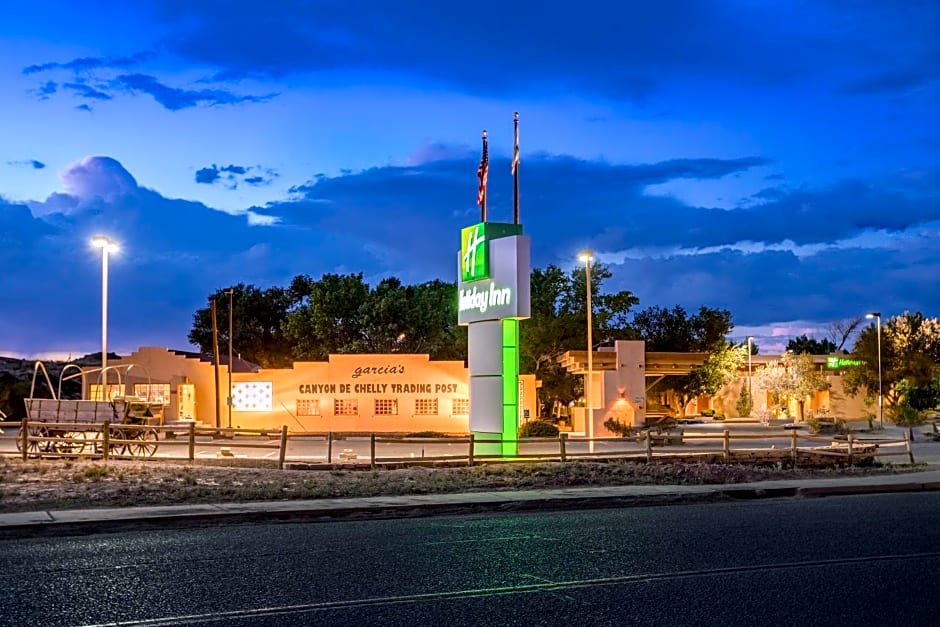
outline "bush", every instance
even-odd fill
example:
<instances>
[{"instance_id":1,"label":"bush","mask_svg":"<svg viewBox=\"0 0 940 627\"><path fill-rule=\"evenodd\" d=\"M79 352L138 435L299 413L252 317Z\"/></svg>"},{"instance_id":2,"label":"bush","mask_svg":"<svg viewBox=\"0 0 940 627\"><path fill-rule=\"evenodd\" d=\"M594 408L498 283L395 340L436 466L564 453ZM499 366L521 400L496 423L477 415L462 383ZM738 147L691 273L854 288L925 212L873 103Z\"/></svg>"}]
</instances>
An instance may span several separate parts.
<instances>
[{"instance_id":1,"label":"bush","mask_svg":"<svg viewBox=\"0 0 940 627\"><path fill-rule=\"evenodd\" d=\"M519 438L530 437L556 437L560 434L557 426L548 422L539 420L525 422L519 430Z\"/></svg>"},{"instance_id":2,"label":"bush","mask_svg":"<svg viewBox=\"0 0 940 627\"><path fill-rule=\"evenodd\" d=\"M715 415L715 410L713 409L705 409L700 412L701 415L706 417L710 417Z\"/></svg>"},{"instance_id":3,"label":"bush","mask_svg":"<svg viewBox=\"0 0 940 627\"><path fill-rule=\"evenodd\" d=\"M632 437L634 434L634 428L631 426L625 425L612 417L605 420L604 425L608 430L623 437Z\"/></svg>"},{"instance_id":4,"label":"bush","mask_svg":"<svg viewBox=\"0 0 940 627\"><path fill-rule=\"evenodd\" d=\"M721 413L715 413L711 416L713 420L718 421L722 421L726 418L725 414Z\"/></svg>"},{"instance_id":5,"label":"bush","mask_svg":"<svg viewBox=\"0 0 940 627\"><path fill-rule=\"evenodd\" d=\"M741 387L742 388L736 403L736 410L740 417L749 417L753 409L753 399L746 385Z\"/></svg>"},{"instance_id":6,"label":"bush","mask_svg":"<svg viewBox=\"0 0 940 627\"><path fill-rule=\"evenodd\" d=\"M443 438L448 437L446 433L434 431L421 431L423 432L410 433L405 437L412 438Z\"/></svg>"}]
</instances>

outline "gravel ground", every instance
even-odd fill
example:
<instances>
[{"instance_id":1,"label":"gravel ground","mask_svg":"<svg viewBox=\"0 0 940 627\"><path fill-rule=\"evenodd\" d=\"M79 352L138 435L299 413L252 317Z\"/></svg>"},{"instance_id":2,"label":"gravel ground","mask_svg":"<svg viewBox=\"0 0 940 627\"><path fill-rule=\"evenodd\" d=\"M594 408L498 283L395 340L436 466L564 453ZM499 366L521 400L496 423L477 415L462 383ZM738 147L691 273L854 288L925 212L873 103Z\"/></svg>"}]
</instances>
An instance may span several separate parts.
<instances>
[{"instance_id":1,"label":"gravel ground","mask_svg":"<svg viewBox=\"0 0 940 627\"><path fill-rule=\"evenodd\" d=\"M53 460L29 461L8 458L0 459L0 512L155 505L444 493L582 486L708 484L731 484L765 480L877 475L923 469L918 467L878 466L820 470L709 464L648 464L630 462L496 463L470 467L432 468L422 467L382 470L279 470L272 468L247 467L243 464L219 465L111 460L107 462Z\"/></svg>"}]
</instances>

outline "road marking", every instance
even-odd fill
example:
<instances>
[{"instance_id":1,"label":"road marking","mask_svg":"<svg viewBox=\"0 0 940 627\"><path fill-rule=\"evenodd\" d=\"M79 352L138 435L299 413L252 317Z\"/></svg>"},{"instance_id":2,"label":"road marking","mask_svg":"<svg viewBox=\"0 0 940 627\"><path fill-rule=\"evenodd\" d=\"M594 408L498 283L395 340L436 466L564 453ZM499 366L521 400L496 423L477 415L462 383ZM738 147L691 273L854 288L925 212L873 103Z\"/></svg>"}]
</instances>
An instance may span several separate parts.
<instances>
[{"instance_id":1,"label":"road marking","mask_svg":"<svg viewBox=\"0 0 940 627\"><path fill-rule=\"evenodd\" d=\"M397 604L456 599L464 599L538 592L551 592L634 583L643 583L751 573L753 572L836 566L893 561L914 560L929 558L940 558L940 552L897 555L887 555L751 565L664 573L654 573L565 581L524 584L509 586L358 599L247 609L85 625L84 627L122 627L134 625L156 627L307 613L322 611Z\"/></svg>"}]
</instances>

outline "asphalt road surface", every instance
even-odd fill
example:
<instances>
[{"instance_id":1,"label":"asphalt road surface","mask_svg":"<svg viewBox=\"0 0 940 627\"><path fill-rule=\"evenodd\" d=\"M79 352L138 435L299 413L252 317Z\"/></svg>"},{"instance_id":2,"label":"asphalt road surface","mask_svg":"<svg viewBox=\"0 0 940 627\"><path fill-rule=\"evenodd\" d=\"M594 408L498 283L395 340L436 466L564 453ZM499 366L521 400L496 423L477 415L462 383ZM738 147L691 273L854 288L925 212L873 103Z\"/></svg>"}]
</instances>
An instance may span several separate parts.
<instances>
[{"instance_id":1,"label":"asphalt road surface","mask_svg":"<svg viewBox=\"0 0 940 627\"><path fill-rule=\"evenodd\" d=\"M13 625L317 625L936 625L940 585L940 493L776 500L533 514L352 521L299 524L265 524L0 541L0 625Z\"/></svg>"}]
</instances>

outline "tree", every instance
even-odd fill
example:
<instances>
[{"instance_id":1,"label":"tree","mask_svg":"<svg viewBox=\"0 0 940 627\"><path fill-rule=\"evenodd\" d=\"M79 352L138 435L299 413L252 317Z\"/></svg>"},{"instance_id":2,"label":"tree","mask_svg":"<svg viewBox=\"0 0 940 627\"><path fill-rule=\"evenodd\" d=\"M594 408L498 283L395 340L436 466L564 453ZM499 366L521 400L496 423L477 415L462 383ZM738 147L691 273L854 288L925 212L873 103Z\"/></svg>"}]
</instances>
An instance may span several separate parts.
<instances>
[{"instance_id":1,"label":"tree","mask_svg":"<svg viewBox=\"0 0 940 627\"><path fill-rule=\"evenodd\" d=\"M914 439L913 427L927 422L925 412L940 406L940 376L930 381L915 385L905 379L897 384L897 403L891 409L892 418L897 425L908 427L910 441Z\"/></svg>"},{"instance_id":2,"label":"tree","mask_svg":"<svg viewBox=\"0 0 940 627\"><path fill-rule=\"evenodd\" d=\"M690 316L683 307L677 305L671 310L656 306L640 311L634 317L632 326L637 338L645 340L647 351L680 352L709 352L725 345L727 336L733 328L731 313L727 310L712 309L704 306L700 307L698 312Z\"/></svg>"},{"instance_id":3,"label":"tree","mask_svg":"<svg viewBox=\"0 0 940 627\"><path fill-rule=\"evenodd\" d=\"M905 379L910 386L916 387L932 382L940 365L940 319L925 317L921 312L913 313L906 312L886 320L882 328L881 346L882 384L885 406L892 406L899 401L898 384ZM879 386L877 326L873 323L862 329L852 350L852 357L864 363L857 367L846 370L843 376L843 387L848 394L857 395L864 388L867 400L872 401L877 397Z\"/></svg>"},{"instance_id":4,"label":"tree","mask_svg":"<svg viewBox=\"0 0 940 627\"><path fill-rule=\"evenodd\" d=\"M677 305L672 310L655 306L638 312L632 321L633 330L637 338L645 340L647 351L679 352L711 352L716 361L709 357L703 365L692 369L688 375L669 375L660 380L648 390L648 395L661 393L670 390L680 398L681 412L692 397L703 394L713 395L721 386L710 392L712 382L727 375L724 365L730 356L736 358L738 352L746 359L746 348L729 353L729 347L725 338L733 328L730 311L701 307L697 313L690 316L682 307Z\"/></svg>"},{"instance_id":5,"label":"tree","mask_svg":"<svg viewBox=\"0 0 940 627\"><path fill-rule=\"evenodd\" d=\"M749 417L753 409L753 399L747 385L743 385L740 392L739 397L736 403L736 410L739 417Z\"/></svg>"},{"instance_id":6,"label":"tree","mask_svg":"<svg viewBox=\"0 0 940 627\"><path fill-rule=\"evenodd\" d=\"M759 388L770 392L775 402L785 402L796 401L798 406L798 418L801 422L804 418L804 406L806 398L816 392L829 389L830 385L826 380L825 376L813 362L812 357L807 354L796 355L788 351L783 354L779 360L774 360L757 370L754 377L754 382Z\"/></svg>"},{"instance_id":7,"label":"tree","mask_svg":"<svg viewBox=\"0 0 940 627\"><path fill-rule=\"evenodd\" d=\"M568 349L586 349L587 309L586 298L586 270L578 267L568 274L553 264L543 269L533 269L531 276L531 318L521 323L521 372L535 373L542 384L539 393L543 408L549 408L557 403L566 406L580 396L583 390L582 379L569 373L557 363L557 358ZM601 291L601 283L612 275L602 263L592 264L591 280L592 288L592 335L601 342L633 338L632 332L626 324L631 307L640 302L629 290L606 295Z\"/></svg>"},{"instance_id":8,"label":"tree","mask_svg":"<svg viewBox=\"0 0 940 627\"><path fill-rule=\"evenodd\" d=\"M863 318L859 316L854 318L834 321L827 326L827 334L829 341L836 346L835 352L844 352L844 347L848 341L862 323Z\"/></svg>"},{"instance_id":9,"label":"tree","mask_svg":"<svg viewBox=\"0 0 940 627\"><path fill-rule=\"evenodd\" d=\"M786 350L797 354L822 355L828 355L836 352L837 346L832 342L827 339L819 340L807 337L805 334L795 338L791 338L786 346Z\"/></svg>"},{"instance_id":10,"label":"tree","mask_svg":"<svg viewBox=\"0 0 940 627\"><path fill-rule=\"evenodd\" d=\"M189 341L198 347L201 352L209 355L213 353L211 302L215 299L220 352L227 356L228 338L229 296L226 289L233 289L232 300L233 353L245 359L266 368L280 368L289 366L294 359L291 344L280 326L296 300L290 291L275 287L264 290L240 283L230 288L218 290L207 299L209 305L196 311L193 317L193 326L188 336Z\"/></svg>"},{"instance_id":11,"label":"tree","mask_svg":"<svg viewBox=\"0 0 940 627\"><path fill-rule=\"evenodd\" d=\"M726 343L711 351L701 366L692 368L689 374L685 376L676 377L677 385L673 388L680 396L682 409L693 398L699 396L714 396L722 388L733 380L746 358L747 350L746 345L734 345Z\"/></svg>"}]
</instances>

